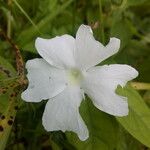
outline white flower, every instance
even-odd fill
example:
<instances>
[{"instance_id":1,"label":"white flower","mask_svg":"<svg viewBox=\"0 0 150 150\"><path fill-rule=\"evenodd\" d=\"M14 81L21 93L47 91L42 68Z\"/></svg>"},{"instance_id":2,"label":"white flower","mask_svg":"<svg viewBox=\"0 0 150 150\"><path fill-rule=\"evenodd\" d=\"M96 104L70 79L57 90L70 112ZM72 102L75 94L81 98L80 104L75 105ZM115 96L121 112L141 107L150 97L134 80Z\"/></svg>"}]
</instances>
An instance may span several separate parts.
<instances>
[{"instance_id":1,"label":"white flower","mask_svg":"<svg viewBox=\"0 0 150 150\"><path fill-rule=\"evenodd\" d=\"M30 60L26 63L26 67L28 71L27 77L29 81L28 87L22 94L22 99L28 102L39 102L43 100L49 99L46 105L42 120L44 128L48 131L54 131L59 130L66 131L72 131L78 134L78 137L82 140L86 140L89 136L88 130L79 113L79 107L84 96L84 92L90 97L94 105L100 110L112 115L119 116L124 116L128 114L128 109L127 98L117 95L115 91L118 85L124 86L128 81L133 79L137 77L138 73L135 69L130 66L126 65L116 65L118 64L99 66L94 66L101 62L114 54L119 51L120 44L120 40L116 38L110 38L109 43L105 46L99 42L94 39L92 31L89 26L81 25L78 30L75 38L67 34L50 39L37 38L35 44L36 48L38 52L42 57L42 58Z\"/></svg>"}]
</instances>

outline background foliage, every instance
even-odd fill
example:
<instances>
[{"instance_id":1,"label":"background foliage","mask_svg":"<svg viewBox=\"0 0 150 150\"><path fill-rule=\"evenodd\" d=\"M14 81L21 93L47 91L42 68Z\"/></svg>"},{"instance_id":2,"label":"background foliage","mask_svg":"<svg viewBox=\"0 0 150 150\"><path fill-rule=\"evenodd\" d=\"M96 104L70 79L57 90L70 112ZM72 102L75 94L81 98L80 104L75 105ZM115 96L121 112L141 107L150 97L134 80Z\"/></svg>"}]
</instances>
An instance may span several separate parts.
<instances>
[{"instance_id":1,"label":"background foliage","mask_svg":"<svg viewBox=\"0 0 150 150\"><path fill-rule=\"evenodd\" d=\"M128 97L130 113L127 117L117 118L104 113L95 108L87 96L87 100L83 102L80 108L80 112L88 127L90 133L90 137L86 142L81 142L75 134L71 132L62 133L61 131L48 133L44 130L41 124L41 118L45 106L45 102L37 103L39 104L25 103L20 98L20 93L24 87L22 83L22 75L17 73L18 69L16 66L15 59L17 56L14 52L14 47L0 34L0 122L0 150L6 149L7 150L84 150L148 150L150 147L150 87L149 83L150 81L150 0L29 0L0 0L0 31L5 32L8 37L12 39L19 48L21 52L24 62L28 60L39 56L36 51L34 45L35 38L39 36L45 38L49 38L67 33L75 36L76 31L80 24L90 24L94 32L95 38L106 44L112 35L121 39L121 47L118 54L101 63L100 65L104 63L110 64L115 63L128 64L136 68L140 73L134 84L129 85L123 89L118 86L117 93ZM137 93L133 87L140 90Z\"/></svg>"}]
</instances>

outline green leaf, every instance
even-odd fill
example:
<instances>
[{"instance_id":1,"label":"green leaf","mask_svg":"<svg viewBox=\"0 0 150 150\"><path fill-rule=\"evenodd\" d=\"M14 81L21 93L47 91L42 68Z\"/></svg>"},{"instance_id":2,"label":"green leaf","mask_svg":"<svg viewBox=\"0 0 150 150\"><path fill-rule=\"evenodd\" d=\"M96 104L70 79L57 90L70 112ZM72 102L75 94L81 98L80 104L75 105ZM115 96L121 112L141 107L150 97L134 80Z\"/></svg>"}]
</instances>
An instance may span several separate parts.
<instances>
[{"instance_id":1,"label":"green leaf","mask_svg":"<svg viewBox=\"0 0 150 150\"><path fill-rule=\"evenodd\" d=\"M9 100L7 104L6 108L2 114L3 118L1 116L0 123L1 130L0 135L0 150L4 150L6 146L8 140L12 127L16 114L18 105L17 98L21 97L20 96L20 95L18 96L13 94L17 94L16 93L16 91L15 90L11 90L8 94L7 92L8 96L8 98ZM13 95L11 96L12 93Z\"/></svg>"},{"instance_id":2,"label":"green leaf","mask_svg":"<svg viewBox=\"0 0 150 150\"><path fill-rule=\"evenodd\" d=\"M91 101L86 99L86 100L83 101L80 109L83 117L82 118L84 119L89 131L89 139L83 142L78 139L77 135L73 134L75 133L68 132L67 135L69 142L75 146L78 150L100 150L98 149L107 150L114 150L117 142L117 138L118 125L113 117L102 112L95 107L93 105Z\"/></svg>"},{"instance_id":3,"label":"green leaf","mask_svg":"<svg viewBox=\"0 0 150 150\"><path fill-rule=\"evenodd\" d=\"M14 76L16 73L15 69L14 68L7 60L0 56L0 81L2 78L6 78Z\"/></svg>"},{"instance_id":4,"label":"green leaf","mask_svg":"<svg viewBox=\"0 0 150 150\"><path fill-rule=\"evenodd\" d=\"M119 38L121 41L121 49L122 49L127 45L130 40L131 36L131 32L126 20L125 19L119 18L119 19L114 17L114 19L111 30L111 36L114 37L112 36Z\"/></svg>"},{"instance_id":5,"label":"green leaf","mask_svg":"<svg viewBox=\"0 0 150 150\"><path fill-rule=\"evenodd\" d=\"M141 150L141 148L142 144L138 141L131 135L120 125L119 127L118 138L116 150Z\"/></svg>"},{"instance_id":6,"label":"green leaf","mask_svg":"<svg viewBox=\"0 0 150 150\"><path fill-rule=\"evenodd\" d=\"M16 73L15 69L13 67L7 60L0 56L0 90L1 90L6 87L6 89L4 89L4 92L0 93L0 114L4 112L7 107L8 103L8 95L6 94L5 93L9 91L8 87L8 83L12 82L13 80L12 76L13 77L14 77Z\"/></svg>"},{"instance_id":7,"label":"green leaf","mask_svg":"<svg viewBox=\"0 0 150 150\"><path fill-rule=\"evenodd\" d=\"M39 21L36 25L39 30L42 28L44 28L45 25L50 23L51 20L55 18L55 17L63 12L73 1L74 0L70 0L68 1L62 5L57 8L57 10L52 12L52 13L47 14L43 19ZM40 36L37 32L37 29L36 31L35 27L31 26L32 27L28 28L22 32L20 34L18 38L17 39L18 43L23 47L27 45L25 44L27 44L32 41L32 42L35 41L35 37Z\"/></svg>"},{"instance_id":8,"label":"green leaf","mask_svg":"<svg viewBox=\"0 0 150 150\"><path fill-rule=\"evenodd\" d=\"M6 109L9 101L8 96L7 94L3 94L1 95L0 96L0 114L4 113L4 112Z\"/></svg>"},{"instance_id":9,"label":"green leaf","mask_svg":"<svg viewBox=\"0 0 150 150\"><path fill-rule=\"evenodd\" d=\"M141 5L145 3L149 2L149 0L128 0L127 3L128 6L134 6Z\"/></svg>"},{"instance_id":10,"label":"green leaf","mask_svg":"<svg viewBox=\"0 0 150 150\"><path fill-rule=\"evenodd\" d=\"M129 115L124 117L116 117L119 123L134 137L142 143L147 146L150 147L150 110L146 104L145 104L143 99L141 97L133 88L129 87L127 87L123 89L120 86L117 90L117 94L118 92L119 94L127 97L128 98L129 108Z\"/></svg>"}]
</instances>

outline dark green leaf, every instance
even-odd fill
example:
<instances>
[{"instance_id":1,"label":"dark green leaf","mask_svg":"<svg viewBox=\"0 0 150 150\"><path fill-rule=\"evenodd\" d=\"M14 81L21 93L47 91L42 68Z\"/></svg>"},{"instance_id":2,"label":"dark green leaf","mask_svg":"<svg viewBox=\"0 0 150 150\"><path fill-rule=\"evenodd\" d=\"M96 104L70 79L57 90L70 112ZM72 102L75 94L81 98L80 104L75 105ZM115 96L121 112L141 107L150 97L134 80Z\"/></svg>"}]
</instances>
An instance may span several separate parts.
<instances>
[{"instance_id":1,"label":"dark green leaf","mask_svg":"<svg viewBox=\"0 0 150 150\"><path fill-rule=\"evenodd\" d=\"M129 115L125 117L116 117L117 119L121 124L128 132L142 143L149 147L150 147L150 114L150 110L146 104L145 104L143 99L141 97L135 90L130 87L127 87L123 89L120 86L117 90L117 94L118 92L119 94L127 97L128 98L129 108Z\"/></svg>"},{"instance_id":2,"label":"dark green leaf","mask_svg":"<svg viewBox=\"0 0 150 150\"><path fill-rule=\"evenodd\" d=\"M92 102L88 99L84 100L81 107L81 113L86 123L89 130L89 139L84 142L80 141L75 134L71 133L67 133L68 140L78 149L76 150L99 150L100 148L103 150L114 150L116 146L117 140L117 132L118 128L117 124L112 116L106 114L102 112L95 107L93 106Z\"/></svg>"}]
</instances>

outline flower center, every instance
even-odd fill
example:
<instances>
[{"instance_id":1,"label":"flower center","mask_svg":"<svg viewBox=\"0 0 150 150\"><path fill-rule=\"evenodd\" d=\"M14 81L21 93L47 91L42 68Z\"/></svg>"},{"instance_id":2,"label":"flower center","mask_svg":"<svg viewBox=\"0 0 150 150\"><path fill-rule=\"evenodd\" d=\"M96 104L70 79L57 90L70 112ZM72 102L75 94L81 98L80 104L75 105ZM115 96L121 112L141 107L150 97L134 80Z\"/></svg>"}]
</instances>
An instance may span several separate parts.
<instances>
[{"instance_id":1,"label":"flower center","mask_svg":"<svg viewBox=\"0 0 150 150\"><path fill-rule=\"evenodd\" d=\"M79 84L82 78L82 74L80 70L76 69L70 69L68 72L68 74L69 84L74 85Z\"/></svg>"}]
</instances>

